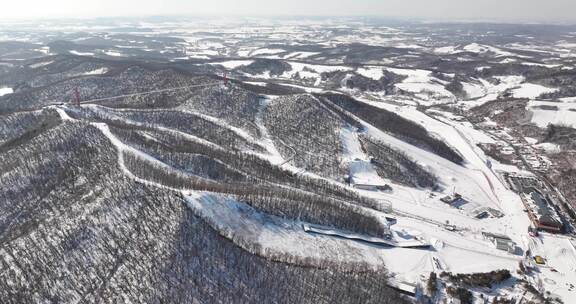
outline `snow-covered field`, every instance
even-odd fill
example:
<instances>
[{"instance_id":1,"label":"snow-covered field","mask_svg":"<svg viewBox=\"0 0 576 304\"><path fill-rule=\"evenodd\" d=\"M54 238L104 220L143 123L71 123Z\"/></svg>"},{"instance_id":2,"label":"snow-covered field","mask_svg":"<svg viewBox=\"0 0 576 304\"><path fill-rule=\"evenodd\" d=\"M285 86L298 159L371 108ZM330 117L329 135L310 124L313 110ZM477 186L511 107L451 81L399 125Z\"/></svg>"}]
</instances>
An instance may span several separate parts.
<instances>
[{"instance_id":1,"label":"snow-covered field","mask_svg":"<svg viewBox=\"0 0 576 304\"><path fill-rule=\"evenodd\" d=\"M277 49L261 48L263 49L258 49L250 53L251 56L266 55L271 55L284 52L286 51L282 49Z\"/></svg>"},{"instance_id":2,"label":"snow-covered field","mask_svg":"<svg viewBox=\"0 0 576 304\"><path fill-rule=\"evenodd\" d=\"M427 70L402 69L396 68L386 68L387 71L406 77L402 82L396 85L397 88L408 92L415 93L417 98L430 104L441 103L454 100L454 95L443 87L448 83L432 76L432 72Z\"/></svg>"},{"instance_id":3,"label":"snow-covered field","mask_svg":"<svg viewBox=\"0 0 576 304\"><path fill-rule=\"evenodd\" d=\"M519 56L519 55L509 52L502 50L502 49L487 45L484 45L476 43L472 43L463 47L463 50L469 52L477 53L481 54L489 52L493 53L497 56L495 57L508 56Z\"/></svg>"},{"instance_id":4,"label":"snow-covered field","mask_svg":"<svg viewBox=\"0 0 576 304\"><path fill-rule=\"evenodd\" d=\"M228 61L211 63L211 64L216 65L220 65L226 68L227 69L234 69L238 67L243 66L249 65L254 62L252 61L254 60L231 60L233 61Z\"/></svg>"},{"instance_id":5,"label":"snow-covered field","mask_svg":"<svg viewBox=\"0 0 576 304\"><path fill-rule=\"evenodd\" d=\"M40 62L29 65L30 68L37 68L49 65L53 63L54 61L51 60L49 61Z\"/></svg>"},{"instance_id":6,"label":"snow-covered field","mask_svg":"<svg viewBox=\"0 0 576 304\"><path fill-rule=\"evenodd\" d=\"M108 68L100 68L98 69L92 70L85 73L83 74L86 75L100 75L104 74L108 72Z\"/></svg>"},{"instance_id":7,"label":"snow-covered field","mask_svg":"<svg viewBox=\"0 0 576 304\"><path fill-rule=\"evenodd\" d=\"M70 50L72 51L68 51L72 54L80 56L93 56L96 55L92 52L81 52L73 50Z\"/></svg>"},{"instance_id":8,"label":"snow-covered field","mask_svg":"<svg viewBox=\"0 0 576 304\"><path fill-rule=\"evenodd\" d=\"M11 94L13 93L13 89L12 88L4 87L0 87L0 96L5 96L3 95Z\"/></svg>"},{"instance_id":9,"label":"snow-covered field","mask_svg":"<svg viewBox=\"0 0 576 304\"><path fill-rule=\"evenodd\" d=\"M531 121L541 127L546 128L550 124L564 125L574 127L576 127L576 102L556 102L533 100L528 103L527 108L533 114Z\"/></svg>"},{"instance_id":10,"label":"snow-covered field","mask_svg":"<svg viewBox=\"0 0 576 304\"><path fill-rule=\"evenodd\" d=\"M545 289L553 294L560 295L565 301L565 303L572 303L572 300L576 299L576 290L570 287L570 284L576 284L576 240L572 238L559 235L554 235L543 233L537 238L525 238L525 246L531 250L534 255L539 255L545 259L547 265L539 267L541 270L534 279L537 287L540 281ZM530 260L531 265L536 264Z\"/></svg>"},{"instance_id":11,"label":"snow-covered field","mask_svg":"<svg viewBox=\"0 0 576 304\"><path fill-rule=\"evenodd\" d=\"M299 73L300 77L305 78L312 78L319 79L321 73L329 72L342 71L349 71L353 69L351 67L343 66L322 65L312 64L308 64L296 62L288 62L291 66L293 70L283 73L282 77L290 79L294 77L296 73Z\"/></svg>"},{"instance_id":12,"label":"snow-covered field","mask_svg":"<svg viewBox=\"0 0 576 304\"><path fill-rule=\"evenodd\" d=\"M512 88L516 88L525 80L523 76L511 75L506 76L496 76L497 83L490 82L484 79L478 79L478 84L473 84L474 88L470 88L468 84L464 85L464 89L470 89L469 95L471 93L477 96L473 97L469 96L468 100L460 101L460 104L467 108L470 108L481 105L489 101L495 100L501 94Z\"/></svg>"},{"instance_id":13,"label":"snow-covered field","mask_svg":"<svg viewBox=\"0 0 576 304\"><path fill-rule=\"evenodd\" d=\"M103 53L109 56L116 57L122 57L126 56L121 53L117 51L111 50L107 50L109 51L106 51Z\"/></svg>"},{"instance_id":14,"label":"snow-covered field","mask_svg":"<svg viewBox=\"0 0 576 304\"><path fill-rule=\"evenodd\" d=\"M362 67L364 68L359 68L356 72L361 75L371 79L378 80L382 78L384 74L383 72L383 68L379 67Z\"/></svg>"},{"instance_id":15,"label":"snow-covered field","mask_svg":"<svg viewBox=\"0 0 576 304\"><path fill-rule=\"evenodd\" d=\"M517 98L536 98L541 95L545 93L551 93L556 91L558 89L552 88L548 88L540 85L527 83L522 83L519 88L513 90L513 96Z\"/></svg>"},{"instance_id":16,"label":"snow-covered field","mask_svg":"<svg viewBox=\"0 0 576 304\"><path fill-rule=\"evenodd\" d=\"M290 53L285 56L286 59L303 59L316 55L321 54L318 52L292 52L294 53Z\"/></svg>"}]
</instances>

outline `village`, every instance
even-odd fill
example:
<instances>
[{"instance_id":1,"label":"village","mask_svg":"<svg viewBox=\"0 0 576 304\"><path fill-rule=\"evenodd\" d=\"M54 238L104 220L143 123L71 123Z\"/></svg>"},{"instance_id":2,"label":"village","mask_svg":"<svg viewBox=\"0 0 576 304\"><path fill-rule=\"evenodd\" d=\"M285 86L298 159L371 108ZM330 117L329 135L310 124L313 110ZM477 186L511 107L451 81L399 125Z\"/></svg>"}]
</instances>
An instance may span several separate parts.
<instances>
[{"instance_id":1,"label":"village","mask_svg":"<svg viewBox=\"0 0 576 304\"><path fill-rule=\"evenodd\" d=\"M574 207L576 203L567 201L559 190L551 184L546 175L552 164L544 155L544 149L536 146L518 133L501 127L493 123L478 123L474 126L490 135L496 140L496 144L483 144L479 145L489 156L496 157L499 161L513 165L521 170L517 172L510 172L497 169L496 174L507 187L515 192L521 197L525 210L534 226L530 228L549 232L573 234L575 220Z\"/></svg>"}]
</instances>

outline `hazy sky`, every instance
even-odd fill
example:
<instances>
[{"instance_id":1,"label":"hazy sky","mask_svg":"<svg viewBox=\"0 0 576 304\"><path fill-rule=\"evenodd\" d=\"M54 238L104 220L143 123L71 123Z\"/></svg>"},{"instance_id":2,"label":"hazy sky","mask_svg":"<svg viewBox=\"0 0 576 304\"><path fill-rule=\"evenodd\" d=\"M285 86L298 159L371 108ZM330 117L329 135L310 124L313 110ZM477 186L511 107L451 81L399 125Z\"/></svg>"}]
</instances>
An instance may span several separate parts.
<instances>
[{"instance_id":1,"label":"hazy sky","mask_svg":"<svg viewBox=\"0 0 576 304\"><path fill-rule=\"evenodd\" d=\"M522 20L527 21L569 21L576 22L576 0L205 0L201 1L197 0L0 0L0 19L27 18L121 16L164 15L174 14L183 15L316 15L360 15L406 17L418 17L440 19L496 19L508 21Z\"/></svg>"}]
</instances>

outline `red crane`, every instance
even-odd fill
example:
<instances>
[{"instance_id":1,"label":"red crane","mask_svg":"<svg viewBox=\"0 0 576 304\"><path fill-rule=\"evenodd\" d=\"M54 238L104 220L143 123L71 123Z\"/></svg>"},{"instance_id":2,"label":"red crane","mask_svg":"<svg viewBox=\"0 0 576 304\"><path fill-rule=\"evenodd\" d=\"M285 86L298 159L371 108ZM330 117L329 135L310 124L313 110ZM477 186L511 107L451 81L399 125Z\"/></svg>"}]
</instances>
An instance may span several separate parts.
<instances>
[{"instance_id":1,"label":"red crane","mask_svg":"<svg viewBox=\"0 0 576 304\"><path fill-rule=\"evenodd\" d=\"M77 104L75 105L80 106L80 95L78 87L76 87L74 91L74 104Z\"/></svg>"}]
</instances>

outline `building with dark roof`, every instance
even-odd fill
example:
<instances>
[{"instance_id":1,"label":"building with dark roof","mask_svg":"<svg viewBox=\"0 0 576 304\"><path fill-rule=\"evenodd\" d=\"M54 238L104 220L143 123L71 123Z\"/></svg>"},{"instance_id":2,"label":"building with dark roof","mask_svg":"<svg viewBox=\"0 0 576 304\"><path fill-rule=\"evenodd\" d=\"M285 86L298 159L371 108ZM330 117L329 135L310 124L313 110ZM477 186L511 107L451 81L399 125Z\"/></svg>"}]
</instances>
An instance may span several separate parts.
<instances>
[{"instance_id":1,"label":"building with dark roof","mask_svg":"<svg viewBox=\"0 0 576 304\"><path fill-rule=\"evenodd\" d=\"M529 215L536 228L547 231L552 232L560 232L563 227L562 221L556 211L551 204L551 203L543 194L538 191L533 191L530 195L531 200L533 204L530 205Z\"/></svg>"}]
</instances>

